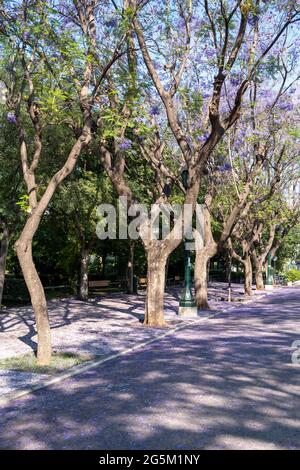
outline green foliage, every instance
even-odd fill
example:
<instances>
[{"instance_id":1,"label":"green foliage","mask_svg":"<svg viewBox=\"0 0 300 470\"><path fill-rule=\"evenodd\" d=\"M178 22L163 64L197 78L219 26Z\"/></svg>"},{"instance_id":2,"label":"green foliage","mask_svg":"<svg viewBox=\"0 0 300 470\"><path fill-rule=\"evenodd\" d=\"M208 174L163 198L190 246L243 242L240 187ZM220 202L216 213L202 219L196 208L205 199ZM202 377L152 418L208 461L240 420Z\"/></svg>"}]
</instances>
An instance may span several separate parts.
<instances>
[{"instance_id":1,"label":"green foliage","mask_svg":"<svg viewBox=\"0 0 300 470\"><path fill-rule=\"evenodd\" d=\"M300 281L300 271L296 269L292 269L284 273L284 277L287 282L291 282Z\"/></svg>"},{"instance_id":2,"label":"green foliage","mask_svg":"<svg viewBox=\"0 0 300 470\"><path fill-rule=\"evenodd\" d=\"M190 113L193 116L200 113L203 105L203 98L201 93L190 88L186 87L179 89L179 94L182 100L183 104L183 110Z\"/></svg>"},{"instance_id":3,"label":"green foliage","mask_svg":"<svg viewBox=\"0 0 300 470\"><path fill-rule=\"evenodd\" d=\"M16 205L19 206L22 211L26 213L30 212L29 197L28 195L23 195L23 197L22 195L17 203L16 201Z\"/></svg>"}]
</instances>

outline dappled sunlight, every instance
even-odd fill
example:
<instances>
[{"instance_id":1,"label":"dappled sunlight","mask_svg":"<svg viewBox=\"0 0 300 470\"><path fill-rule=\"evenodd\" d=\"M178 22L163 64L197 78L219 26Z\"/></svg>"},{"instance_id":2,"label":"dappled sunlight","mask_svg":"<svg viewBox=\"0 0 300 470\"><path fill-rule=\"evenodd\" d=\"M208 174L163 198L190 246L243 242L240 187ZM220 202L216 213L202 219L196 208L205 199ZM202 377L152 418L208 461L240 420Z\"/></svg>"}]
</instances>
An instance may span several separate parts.
<instances>
[{"instance_id":1,"label":"dappled sunlight","mask_svg":"<svg viewBox=\"0 0 300 470\"><path fill-rule=\"evenodd\" d=\"M290 318L285 318L286 330L280 329L281 311L279 304L272 323L263 323L269 312L282 294L278 293L254 306L243 306L241 312L232 311L187 327L143 349L114 360L108 363L7 405L1 415L1 447L28 448L40 448L47 442L44 448L81 449L139 449L254 448L298 448L300 443L299 420L299 368L290 366L290 347L297 334L295 319L299 314L300 303L291 302ZM291 299L298 298L299 290L291 290Z\"/></svg>"}]
</instances>

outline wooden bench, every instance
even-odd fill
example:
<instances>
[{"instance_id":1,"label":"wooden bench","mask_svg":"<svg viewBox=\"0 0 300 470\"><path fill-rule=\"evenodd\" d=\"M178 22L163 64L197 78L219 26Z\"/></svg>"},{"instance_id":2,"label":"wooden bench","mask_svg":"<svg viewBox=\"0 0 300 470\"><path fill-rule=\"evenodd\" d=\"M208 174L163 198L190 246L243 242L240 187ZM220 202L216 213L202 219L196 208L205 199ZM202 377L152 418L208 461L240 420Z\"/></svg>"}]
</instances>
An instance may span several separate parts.
<instances>
[{"instance_id":1,"label":"wooden bench","mask_svg":"<svg viewBox=\"0 0 300 470\"><path fill-rule=\"evenodd\" d=\"M90 291L96 291L99 289L107 288L110 286L111 282L110 280L92 280L88 282L88 286Z\"/></svg>"},{"instance_id":2,"label":"wooden bench","mask_svg":"<svg viewBox=\"0 0 300 470\"><path fill-rule=\"evenodd\" d=\"M147 278L143 277L141 277L138 279L138 283L139 287L144 288L142 287L147 287Z\"/></svg>"}]
</instances>

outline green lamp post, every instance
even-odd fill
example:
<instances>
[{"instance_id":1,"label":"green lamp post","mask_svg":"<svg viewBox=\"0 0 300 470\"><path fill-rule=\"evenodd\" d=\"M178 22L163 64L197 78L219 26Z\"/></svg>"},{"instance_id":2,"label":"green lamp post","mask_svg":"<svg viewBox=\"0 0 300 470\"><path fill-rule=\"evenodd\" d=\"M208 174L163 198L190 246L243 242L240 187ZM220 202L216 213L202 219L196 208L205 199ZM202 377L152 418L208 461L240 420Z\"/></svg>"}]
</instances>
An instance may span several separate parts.
<instances>
[{"instance_id":1,"label":"green lamp post","mask_svg":"<svg viewBox=\"0 0 300 470\"><path fill-rule=\"evenodd\" d=\"M266 285L265 285L267 290L269 290L273 288L273 282L272 265L272 257L270 253L269 252L268 259L267 272L266 281Z\"/></svg>"},{"instance_id":2,"label":"green lamp post","mask_svg":"<svg viewBox=\"0 0 300 470\"><path fill-rule=\"evenodd\" d=\"M278 258L275 256L273 259L273 283L275 287L277 283L276 282L276 262Z\"/></svg>"},{"instance_id":3,"label":"green lamp post","mask_svg":"<svg viewBox=\"0 0 300 470\"><path fill-rule=\"evenodd\" d=\"M191 287L191 252L189 247L189 243L185 241L184 260L184 271L185 275L184 286L184 290L180 299L179 306L179 316L193 317L197 316L197 307L195 298L193 295ZM188 175L188 170L184 169L182 172L182 182L185 189L187 190L189 186Z\"/></svg>"}]
</instances>

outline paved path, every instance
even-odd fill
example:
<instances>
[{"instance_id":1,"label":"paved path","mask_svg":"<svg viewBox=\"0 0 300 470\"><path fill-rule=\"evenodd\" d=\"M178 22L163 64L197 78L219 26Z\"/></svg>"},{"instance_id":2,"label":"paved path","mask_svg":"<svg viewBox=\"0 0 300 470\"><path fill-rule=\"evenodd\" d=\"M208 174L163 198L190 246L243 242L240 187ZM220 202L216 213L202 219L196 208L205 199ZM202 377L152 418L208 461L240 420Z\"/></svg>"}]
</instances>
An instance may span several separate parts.
<instances>
[{"instance_id":1,"label":"paved path","mask_svg":"<svg viewBox=\"0 0 300 470\"><path fill-rule=\"evenodd\" d=\"M74 353L90 357L104 358L128 349L137 344L141 344L161 335L161 331L156 329L144 329L139 322L143 319L144 310L145 290L140 295L110 294L84 302L72 298L49 301L48 305L51 329L53 351ZM9 358L31 352L37 348L36 339L37 341L34 315L31 306L4 308L0 313L0 359ZM31 385L37 385L43 382L45 377L41 374L2 370L0 368L0 399L7 395ZM188 320L178 317L178 298L183 288L172 288L165 295L165 316L169 324L174 326ZM213 310L225 310L234 305L241 305L237 301L230 304L219 299L227 297L227 285L223 283L211 283L209 290L209 296L210 304ZM233 294L236 299L243 298L247 301L247 297L243 297L243 285L233 284ZM254 290L252 296L261 294Z\"/></svg>"},{"instance_id":2,"label":"paved path","mask_svg":"<svg viewBox=\"0 0 300 470\"><path fill-rule=\"evenodd\" d=\"M300 365L291 364L291 346L294 340L300 340L300 288L282 290L254 303L218 315L197 325L191 325L145 348L58 384L18 400L0 409L0 448L31 449L234 449L289 449L300 448Z\"/></svg>"}]
</instances>

